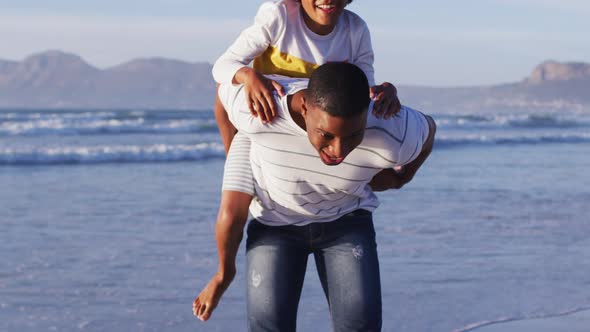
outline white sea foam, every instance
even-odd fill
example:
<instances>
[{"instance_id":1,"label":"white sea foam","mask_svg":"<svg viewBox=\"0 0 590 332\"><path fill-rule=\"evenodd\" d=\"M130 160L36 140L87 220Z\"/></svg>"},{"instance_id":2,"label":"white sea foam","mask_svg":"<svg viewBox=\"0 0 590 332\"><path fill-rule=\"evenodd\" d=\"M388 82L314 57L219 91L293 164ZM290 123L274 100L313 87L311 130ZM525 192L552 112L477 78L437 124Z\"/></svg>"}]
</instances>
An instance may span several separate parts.
<instances>
[{"instance_id":1,"label":"white sea foam","mask_svg":"<svg viewBox=\"0 0 590 332\"><path fill-rule=\"evenodd\" d=\"M506 128L563 128L590 127L590 116L585 115L565 113L566 114L547 114L491 114L483 115L479 114L475 115L439 115L435 117L437 124L442 128L487 128L491 129L495 128L499 129Z\"/></svg>"},{"instance_id":2,"label":"white sea foam","mask_svg":"<svg viewBox=\"0 0 590 332\"><path fill-rule=\"evenodd\" d=\"M151 121L141 117L128 119L106 118L86 118L82 120L74 119L58 118L47 118L23 121L6 121L0 122L0 136L34 136L57 135L87 135L110 134L126 134L147 133L164 134L187 133L192 133L215 130L216 127L213 119L179 119L159 121Z\"/></svg>"},{"instance_id":3,"label":"white sea foam","mask_svg":"<svg viewBox=\"0 0 590 332\"><path fill-rule=\"evenodd\" d=\"M177 161L200 160L212 158L220 158L224 156L223 146L218 143L201 143L197 144L182 144L172 145L166 144L142 145L113 145L91 146L63 146L39 147L0 148L0 164L9 165L33 165L56 164L74 164L143 162L172 162Z\"/></svg>"},{"instance_id":4,"label":"white sea foam","mask_svg":"<svg viewBox=\"0 0 590 332\"><path fill-rule=\"evenodd\" d=\"M507 133L505 132L489 132L485 133L469 133L453 134L439 133L436 138L435 144L437 148L449 148L461 146L476 145L510 145L531 144L554 143L585 143L590 142L590 132L578 132L566 133L562 132L550 133L538 133L516 132Z\"/></svg>"}]
</instances>

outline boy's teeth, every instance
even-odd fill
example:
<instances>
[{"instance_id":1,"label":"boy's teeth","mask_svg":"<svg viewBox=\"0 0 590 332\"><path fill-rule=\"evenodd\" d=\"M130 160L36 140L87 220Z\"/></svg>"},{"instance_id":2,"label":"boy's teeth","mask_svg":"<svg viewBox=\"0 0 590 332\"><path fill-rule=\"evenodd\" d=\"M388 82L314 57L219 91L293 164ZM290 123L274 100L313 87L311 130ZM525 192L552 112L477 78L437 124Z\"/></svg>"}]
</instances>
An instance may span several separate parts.
<instances>
[{"instance_id":1,"label":"boy's teeth","mask_svg":"<svg viewBox=\"0 0 590 332\"><path fill-rule=\"evenodd\" d=\"M318 5L316 6L322 9L330 9L336 7L333 5Z\"/></svg>"}]
</instances>

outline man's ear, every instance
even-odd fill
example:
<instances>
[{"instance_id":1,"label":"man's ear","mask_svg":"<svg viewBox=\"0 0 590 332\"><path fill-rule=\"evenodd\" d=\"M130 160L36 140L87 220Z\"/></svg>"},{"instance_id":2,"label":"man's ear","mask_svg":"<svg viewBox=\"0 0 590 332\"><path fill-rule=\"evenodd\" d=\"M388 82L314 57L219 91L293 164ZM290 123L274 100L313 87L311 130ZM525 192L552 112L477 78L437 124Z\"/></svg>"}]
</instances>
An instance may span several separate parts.
<instances>
[{"instance_id":1,"label":"man's ear","mask_svg":"<svg viewBox=\"0 0 590 332\"><path fill-rule=\"evenodd\" d=\"M301 115L305 118L307 114L308 109L307 107L306 100L305 96L301 96L302 100L301 101Z\"/></svg>"}]
</instances>

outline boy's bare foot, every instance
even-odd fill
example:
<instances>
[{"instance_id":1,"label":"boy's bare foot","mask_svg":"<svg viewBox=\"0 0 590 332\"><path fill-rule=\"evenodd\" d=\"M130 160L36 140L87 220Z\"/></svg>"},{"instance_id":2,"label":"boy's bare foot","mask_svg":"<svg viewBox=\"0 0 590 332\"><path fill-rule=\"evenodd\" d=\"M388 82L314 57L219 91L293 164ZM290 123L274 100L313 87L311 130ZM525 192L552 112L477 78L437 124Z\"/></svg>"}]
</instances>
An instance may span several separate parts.
<instances>
[{"instance_id":1,"label":"boy's bare foot","mask_svg":"<svg viewBox=\"0 0 590 332\"><path fill-rule=\"evenodd\" d=\"M210 281L193 302L193 314L201 320L203 321L207 321L218 304L223 294L227 289L231 283L235 274L235 273L225 277L218 272Z\"/></svg>"}]
</instances>

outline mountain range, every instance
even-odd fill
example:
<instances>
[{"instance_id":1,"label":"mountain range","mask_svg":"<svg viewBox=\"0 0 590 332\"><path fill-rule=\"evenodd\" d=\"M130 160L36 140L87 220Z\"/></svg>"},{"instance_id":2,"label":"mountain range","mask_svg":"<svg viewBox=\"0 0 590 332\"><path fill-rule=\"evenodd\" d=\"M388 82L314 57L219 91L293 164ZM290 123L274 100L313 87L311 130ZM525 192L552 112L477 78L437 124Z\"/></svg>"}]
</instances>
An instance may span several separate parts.
<instances>
[{"instance_id":1,"label":"mountain range","mask_svg":"<svg viewBox=\"0 0 590 332\"><path fill-rule=\"evenodd\" d=\"M211 63L194 63L162 58L150 58L136 59L110 68L100 69L89 64L76 55L59 51L49 51L29 56L22 61L0 60L0 108L41 109L212 109L215 87L211 74ZM584 63L546 61L535 67L529 76L518 82L487 86L446 88L398 85L401 102L431 113L447 112L508 111L527 109L551 110L560 109L590 110L590 64Z\"/></svg>"}]
</instances>

